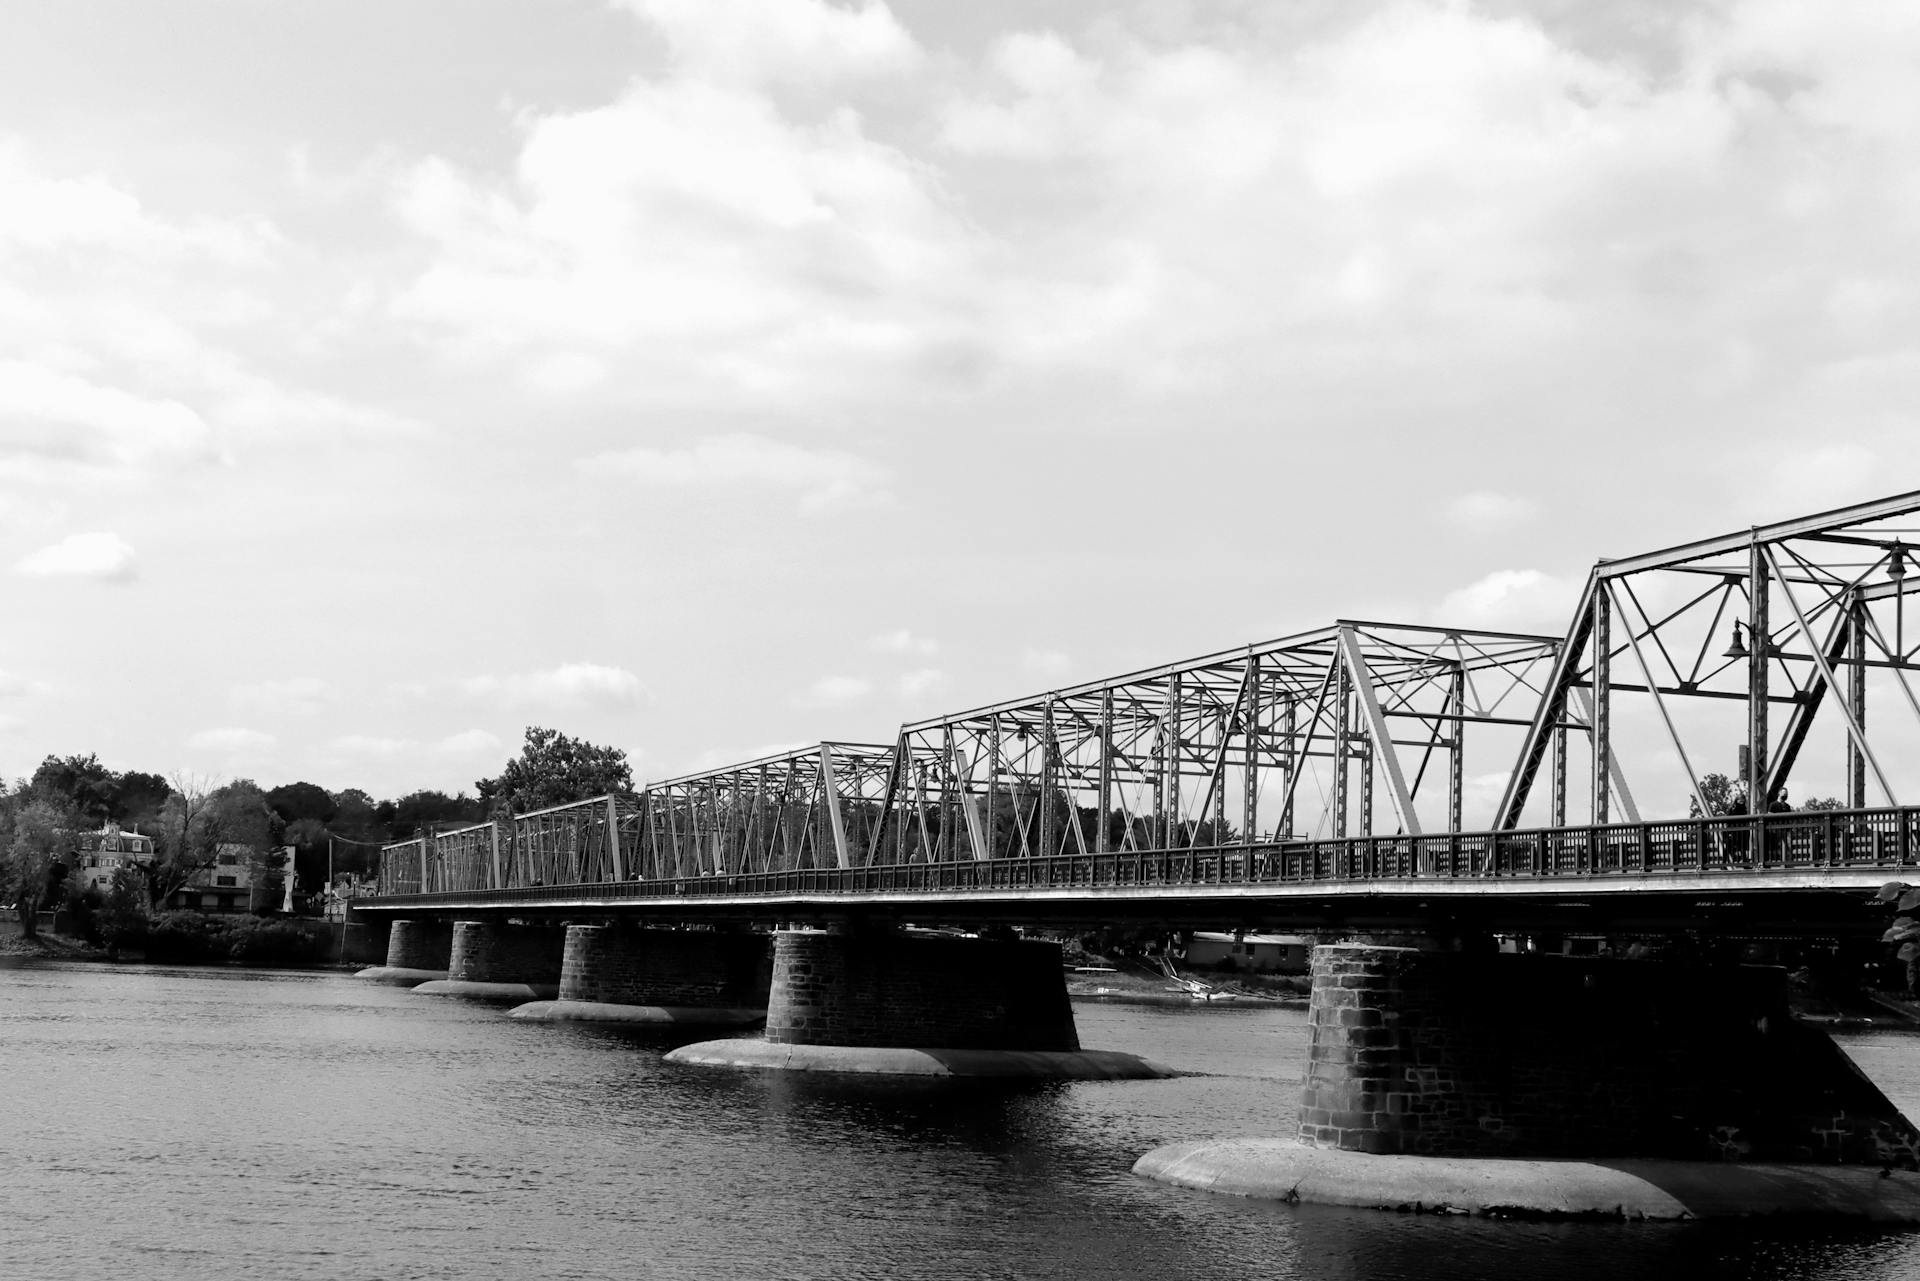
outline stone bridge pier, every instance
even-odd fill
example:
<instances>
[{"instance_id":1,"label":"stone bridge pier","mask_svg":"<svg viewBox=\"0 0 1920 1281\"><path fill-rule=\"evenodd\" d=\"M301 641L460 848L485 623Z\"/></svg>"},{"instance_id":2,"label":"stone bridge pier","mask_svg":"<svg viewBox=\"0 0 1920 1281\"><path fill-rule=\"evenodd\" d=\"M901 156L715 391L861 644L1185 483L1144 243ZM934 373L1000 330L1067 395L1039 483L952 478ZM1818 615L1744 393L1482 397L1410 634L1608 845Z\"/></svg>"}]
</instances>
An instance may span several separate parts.
<instances>
[{"instance_id":1,"label":"stone bridge pier","mask_svg":"<svg viewBox=\"0 0 1920 1281\"><path fill-rule=\"evenodd\" d=\"M386 964L359 970L355 977L383 983L412 987L426 982L448 979L454 929L448 922L429 920L394 920L389 928Z\"/></svg>"},{"instance_id":2,"label":"stone bridge pier","mask_svg":"<svg viewBox=\"0 0 1920 1281\"><path fill-rule=\"evenodd\" d=\"M512 1011L512 1017L540 1021L587 1021L620 1023L753 1026L766 1017L771 975L772 940L767 935L738 931L644 928L623 924L577 924L567 927L557 998L525 1004Z\"/></svg>"},{"instance_id":3,"label":"stone bridge pier","mask_svg":"<svg viewBox=\"0 0 1920 1281\"><path fill-rule=\"evenodd\" d=\"M668 1060L702 1066L757 1067L920 1076L1015 1076L1097 1078L1168 1075L1168 1071L1133 1055L1081 1049L1065 986L1060 949L1056 944L1012 939L960 938L858 926L831 930L791 929L776 932L765 1039L706 1042L673 1051Z\"/></svg>"},{"instance_id":4,"label":"stone bridge pier","mask_svg":"<svg viewBox=\"0 0 1920 1281\"><path fill-rule=\"evenodd\" d=\"M1796 1021L1789 1010L1785 972L1781 968L1428 950L1360 941L1316 947L1312 953L1308 1059L1296 1124L1288 1136L1174 1144L1143 1156L1135 1172L1172 1182L1262 1197L1410 1208L1656 1217L1762 1213L1826 1213L1911 1222L1920 1218L1920 1133L1822 1030Z\"/></svg>"},{"instance_id":5,"label":"stone bridge pier","mask_svg":"<svg viewBox=\"0 0 1920 1281\"><path fill-rule=\"evenodd\" d=\"M565 932L559 926L490 920L454 922L447 977L416 986L415 993L501 1000L552 999L558 992Z\"/></svg>"}]
</instances>

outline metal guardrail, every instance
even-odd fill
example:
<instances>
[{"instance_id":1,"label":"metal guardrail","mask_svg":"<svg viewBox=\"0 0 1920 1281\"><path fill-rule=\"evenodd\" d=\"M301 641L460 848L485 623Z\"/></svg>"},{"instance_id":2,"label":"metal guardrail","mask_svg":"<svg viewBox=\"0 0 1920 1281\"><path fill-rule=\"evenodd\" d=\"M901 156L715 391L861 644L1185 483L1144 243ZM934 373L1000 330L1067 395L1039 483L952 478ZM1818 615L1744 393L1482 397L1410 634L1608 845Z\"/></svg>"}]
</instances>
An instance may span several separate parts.
<instances>
[{"instance_id":1,"label":"metal guardrail","mask_svg":"<svg viewBox=\"0 0 1920 1281\"><path fill-rule=\"evenodd\" d=\"M932 895L987 891L1049 889L1115 890L1233 885L1324 885L1331 890L1361 891L1378 881L1492 879L1548 881L1556 877L1650 877L1708 874L1739 876L1828 869L1881 869L1892 873L1920 867L1920 808L1804 812L1571 828L1409 836L1379 836L1176 850L911 863L431 893L383 895L360 900L362 906L597 900L609 903L641 899L922 893Z\"/></svg>"}]
</instances>

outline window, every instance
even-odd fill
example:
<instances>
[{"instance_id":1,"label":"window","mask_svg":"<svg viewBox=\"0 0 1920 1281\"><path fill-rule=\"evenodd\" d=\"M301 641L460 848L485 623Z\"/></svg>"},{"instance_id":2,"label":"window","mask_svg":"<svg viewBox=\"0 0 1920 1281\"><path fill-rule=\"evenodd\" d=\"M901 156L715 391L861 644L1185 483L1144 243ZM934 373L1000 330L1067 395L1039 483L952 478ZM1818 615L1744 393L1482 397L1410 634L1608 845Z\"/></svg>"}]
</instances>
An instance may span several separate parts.
<instances>
[{"instance_id":1,"label":"window","mask_svg":"<svg viewBox=\"0 0 1920 1281\"><path fill-rule=\"evenodd\" d=\"M237 865L238 860L237 854L229 853L222 853L217 856L217 864L225 866Z\"/></svg>"},{"instance_id":2,"label":"window","mask_svg":"<svg viewBox=\"0 0 1920 1281\"><path fill-rule=\"evenodd\" d=\"M231 887L237 885L237 879L233 876L216 876L215 883L218 886L224 886Z\"/></svg>"}]
</instances>

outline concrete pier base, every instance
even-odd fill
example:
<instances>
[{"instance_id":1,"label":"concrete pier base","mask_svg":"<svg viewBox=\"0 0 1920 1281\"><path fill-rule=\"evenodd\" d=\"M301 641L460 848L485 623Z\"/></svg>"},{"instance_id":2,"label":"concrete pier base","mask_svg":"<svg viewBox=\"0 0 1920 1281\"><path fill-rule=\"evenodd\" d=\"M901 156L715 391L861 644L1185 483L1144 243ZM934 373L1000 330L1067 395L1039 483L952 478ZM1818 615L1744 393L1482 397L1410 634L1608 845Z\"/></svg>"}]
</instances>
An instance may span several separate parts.
<instances>
[{"instance_id":1,"label":"concrete pier base","mask_svg":"<svg viewBox=\"0 0 1920 1281\"><path fill-rule=\"evenodd\" d=\"M389 929L385 964L360 970L354 977L376 982L411 987L448 977L453 933L453 927L446 922L426 920L395 920Z\"/></svg>"},{"instance_id":2,"label":"concrete pier base","mask_svg":"<svg viewBox=\"0 0 1920 1281\"><path fill-rule=\"evenodd\" d=\"M1255 1138L1179 1143L1150 1151L1134 1165L1134 1174L1170 1184L1255 1199L1416 1212L1535 1218L1694 1219L1792 1215L1920 1225L1920 1174L1866 1167L1671 1161L1627 1158L1591 1161L1385 1156L1308 1147L1292 1140Z\"/></svg>"},{"instance_id":3,"label":"concrete pier base","mask_svg":"<svg viewBox=\"0 0 1920 1281\"><path fill-rule=\"evenodd\" d=\"M744 932L682 931L607 925L573 925L567 931L557 999L532 1002L512 1011L512 1017L536 1021L591 1021L607 1023L752 1027L764 1021L771 980L771 951L768 937Z\"/></svg>"},{"instance_id":4,"label":"concrete pier base","mask_svg":"<svg viewBox=\"0 0 1920 1281\"><path fill-rule=\"evenodd\" d=\"M667 1061L695 1066L919 1077L1052 1080L1109 1080L1161 1078L1176 1075L1172 1069L1132 1054L1109 1051L1044 1051L854 1047L784 1044L755 1039L705 1041L667 1053Z\"/></svg>"},{"instance_id":5,"label":"concrete pier base","mask_svg":"<svg viewBox=\"0 0 1920 1281\"><path fill-rule=\"evenodd\" d=\"M414 993L500 1001L548 1000L557 996L564 934L556 927L485 921L463 921L454 923L448 977L415 986Z\"/></svg>"},{"instance_id":6,"label":"concrete pier base","mask_svg":"<svg viewBox=\"0 0 1920 1281\"><path fill-rule=\"evenodd\" d=\"M1169 1070L1131 1055L1081 1050L1062 973L1059 947L1051 943L920 936L880 931L828 932L794 930L776 934L765 1040L707 1041L671 1052L668 1061L699 1066L919 1076L959 1076L1085 1079L1171 1075Z\"/></svg>"}]
</instances>

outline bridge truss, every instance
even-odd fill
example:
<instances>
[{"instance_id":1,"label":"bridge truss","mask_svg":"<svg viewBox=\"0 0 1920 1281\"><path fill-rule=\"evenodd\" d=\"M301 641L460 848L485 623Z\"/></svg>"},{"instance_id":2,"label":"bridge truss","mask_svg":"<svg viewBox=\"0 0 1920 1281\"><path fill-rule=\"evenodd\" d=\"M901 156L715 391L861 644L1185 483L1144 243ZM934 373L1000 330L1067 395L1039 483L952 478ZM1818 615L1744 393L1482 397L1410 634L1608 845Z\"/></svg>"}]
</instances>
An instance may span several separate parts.
<instances>
[{"instance_id":1,"label":"bridge truss","mask_svg":"<svg viewBox=\"0 0 1920 1281\"><path fill-rule=\"evenodd\" d=\"M1509 740L1502 747L1478 743L1482 760L1508 761L1520 730L1530 725L1558 649L1552 637L1342 620L1316 631L905 726L900 734L890 792L892 850L873 848L870 861L912 862L1252 844L1306 835L1332 836L1461 829L1470 735Z\"/></svg>"},{"instance_id":2,"label":"bridge truss","mask_svg":"<svg viewBox=\"0 0 1920 1281\"><path fill-rule=\"evenodd\" d=\"M1907 634L1904 597L1919 586L1911 562L1919 537L1920 493L1909 493L1624 559L1601 561L1590 573L1547 688L1521 749L1495 821L1499 829L1519 826L1545 761L1553 761L1553 823L1565 824L1568 713L1588 719L1585 793L1590 822L1609 823L1615 798L1630 822L1640 817L1622 784L1615 731L1623 716L1638 711L1660 749L1678 760L1695 813L1772 810L1789 805L1788 786L1814 744L1824 742L1839 807L1896 806L1903 781L1910 798L1919 780L1894 769L1895 756L1911 757L1920 714L1912 679L1920 636ZM1708 775L1732 775L1731 796L1709 795ZM1868 719L1869 703L1892 705L1895 717Z\"/></svg>"},{"instance_id":3,"label":"bridge truss","mask_svg":"<svg viewBox=\"0 0 1920 1281\"><path fill-rule=\"evenodd\" d=\"M903 726L893 744L828 742L646 785L637 795L594 799L385 847L380 896L538 894L553 886L672 887L815 881L858 890L875 874L929 886L973 878L1217 878L1255 883L1428 876L1639 875L1910 863L1914 826L1895 793L1920 788L1896 763L1920 758L1920 703L1911 678L1920 650L1905 621L1920 492L1596 565L1565 637L1343 620L1318 630ZM1831 815L1815 822L1733 821L1711 778L1714 750L1741 743L1734 812L1782 810L1797 767L1825 752L1842 785ZM1643 822L1622 763L1623 725L1679 765L1700 821L1675 828ZM1569 815L1575 789L1585 793L1584 815ZM1483 809L1470 794L1492 787Z\"/></svg>"}]
</instances>

